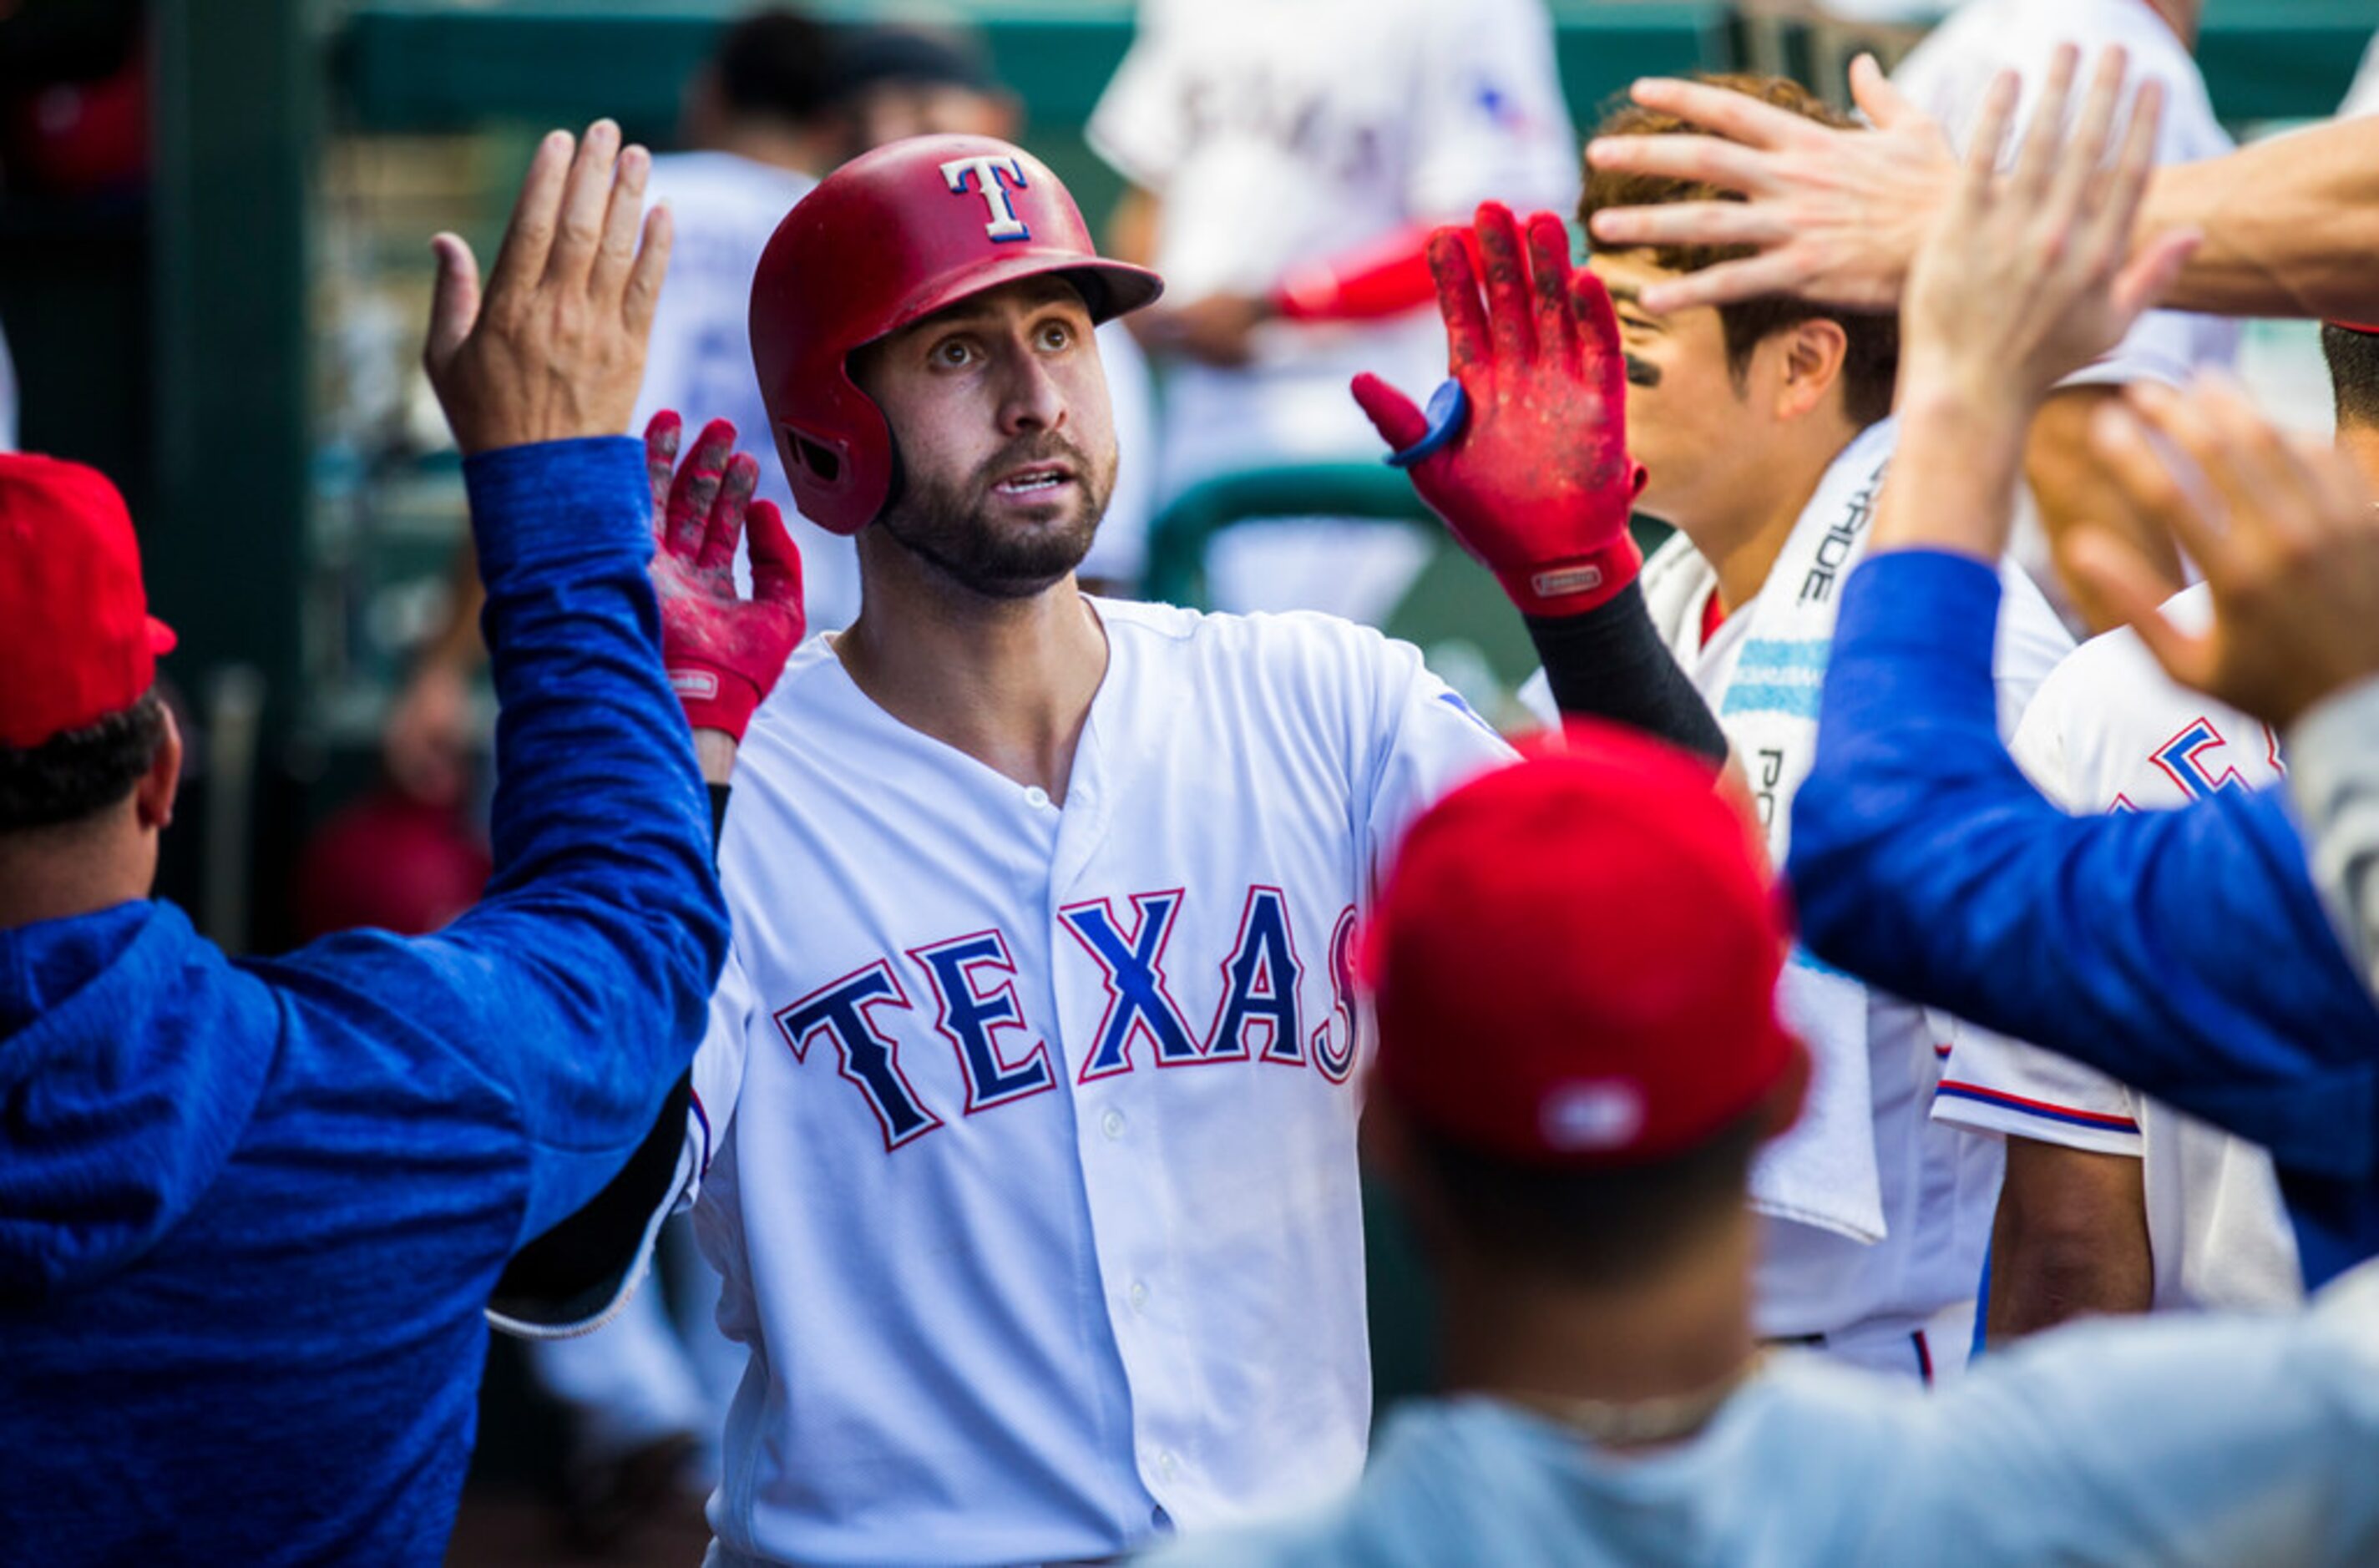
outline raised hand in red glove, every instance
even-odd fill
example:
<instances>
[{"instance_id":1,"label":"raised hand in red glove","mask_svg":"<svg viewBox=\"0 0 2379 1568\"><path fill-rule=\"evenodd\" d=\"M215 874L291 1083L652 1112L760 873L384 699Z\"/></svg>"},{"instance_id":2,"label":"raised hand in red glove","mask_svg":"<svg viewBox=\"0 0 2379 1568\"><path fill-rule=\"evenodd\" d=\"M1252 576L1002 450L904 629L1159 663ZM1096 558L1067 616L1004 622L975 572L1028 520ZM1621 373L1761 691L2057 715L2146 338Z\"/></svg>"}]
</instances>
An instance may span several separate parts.
<instances>
[{"instance_id":1,"label":"raised hand in red glove","mask_svg":"<svg viewBox=\"0 0 2379 1568\"><path fill-rule=\"evenodd\" d=\"M679 415L663 410L647 426L646 440L654 502L656 549L650 570L662 617L664 663L694 729L721 730L740 743L756 706L774 683L805 628L800 557L773 502L751 499L759 470L754 457L734 451L735 427L724 419L706 425L682 465L677 461L682 429ZM731 573L736 545L749 525L753 597L739 598Z\"/></svg>"},{"instance_id":2,"label":"raised hand in red glove","mask_svg":"<svg viewBox=\"0 0 2379 1568\"><path fill-rule=\"evenodd\" d=\"M1448 337L1450 372L1464 392L1468 415L1450 437L1408 464L1416 489L1469 552L1494 572L1516 606L1531 617L1564 617L1595 609L1633 581L1642 562L1626 527L1644 474L1627 454L1624 435L1624 368L1616 320L1605 287L1590 271L1571 268L1567 233L1559 218L1540 211L1528 220L1526 247L1510 209L1491 201L1479 208L1475 230L1485 273L1484 305L1477 273L1458 227L1439 228L1427 251ZM1432 435L1431 420L1403 393L1368 372L1354 379L1351 392L1383 439L1402 454Z\"/></svg>"}]
</instances>

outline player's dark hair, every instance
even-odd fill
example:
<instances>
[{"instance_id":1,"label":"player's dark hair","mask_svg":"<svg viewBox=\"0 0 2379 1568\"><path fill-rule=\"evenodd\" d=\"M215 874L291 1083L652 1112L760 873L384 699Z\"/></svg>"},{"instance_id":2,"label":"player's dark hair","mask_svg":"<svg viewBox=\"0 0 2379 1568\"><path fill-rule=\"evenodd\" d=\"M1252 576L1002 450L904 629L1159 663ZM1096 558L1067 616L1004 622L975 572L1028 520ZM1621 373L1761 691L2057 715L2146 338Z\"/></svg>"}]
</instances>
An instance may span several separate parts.
<instances>
[{"instance_id":1,"label":"player's dark hair","mask_svg":"<svg viewBox=\"0 0 2379 1568\"><path fill-rule=\"evenodd\" d=\"M1844 412L1862 428L1888 416L1895 389L1900 344L1897 314L1850 311L1784 296L1766 296L1719 307L1730 370L1741 387L1754 349L1769 335L1806 320L1823 319L1839 323L1847 338L1841 375ZM1697 201L1745 199L1738 194L1707 183L1588 168L1578 209L1581 227L1602 209ZM1789 78L1746 73L1702 74L1693 79L1739 92L1830 127L1853 129L1856 124ZM1629 103L1609 113L1592 133L1597 138L1697 133L1701 128L1675 116ZM1755 254L1752 247L1666 245L1646 247L1654 265L1685 273Z\"/></svg>"},{"instance_id":2,"label":"player's dark hair","mask_svg":"<svg viewBox=\"0 0 2379 1568\"><path fill-rule=\"evenodd\" d=\"M729 27L721 36L713 57L719 92L728 112L735 116L775 119L797 126L814 121L827 110L836 90L836 71L829 32L820 22L790 8L773 7L752 12Z\"/></svg>"},{"instance_id":3,"label":"player's dark hair","mask_svg":"<svg viewBox=\"0 0 2379 1568\"><path fill-rule=\"evenodd\" d=\"M1415 1127L1410 1134L1414 1157L1444 1201L1452 1223L1467 1244L1503 1265L1584 1286L1611 1286L1656 1273L1703 1241L1718 1223L1738 1211L1744 1201L1751 1160L1768 1129L1765 1108L1740 1118L1685 1152L1653 1162L1600 1168L1571 1168L1530 1164L1477 1152Z\"/></svg>"},{"instance_id":4,"label":"player's dark hair","mask_svg":"<svg viewBox=\"0 0 2379 1568\"><path fill-rule=\"evenodd\" d=\"M165 734L163 701L151 691L131 706L84 728L65 731L30 748L0 747L0 835L55 826L86 819L126 800L150 766Z\"/></svg>"},{"instance_id":5,"label":"player's dark hair","mask_svg":"<svg viewBox=\"0 0 2379 1568\"><path fill-rule=\"evenodd\" d=\"M2322 347L2333 387L2337 423L2341 427L2379 428L2379 334L2325 323L2321 331Z\"/></svg>"}]
</instances>

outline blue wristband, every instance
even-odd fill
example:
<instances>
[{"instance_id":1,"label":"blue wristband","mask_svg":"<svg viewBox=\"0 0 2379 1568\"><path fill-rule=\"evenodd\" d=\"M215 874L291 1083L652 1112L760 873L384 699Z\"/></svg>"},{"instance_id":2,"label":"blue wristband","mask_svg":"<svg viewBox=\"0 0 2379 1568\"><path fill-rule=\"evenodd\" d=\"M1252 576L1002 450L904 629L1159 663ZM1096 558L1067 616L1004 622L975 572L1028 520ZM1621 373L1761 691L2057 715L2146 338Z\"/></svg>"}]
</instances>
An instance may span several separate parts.
<instances>
[{"instance_id":1,"label":"blue wristband","mask_svg":"<svg viewBox=\"0 0 2379 1568\"><path fill-rule=\"evenodd\" d=\"M1391 465L1406 469L1431 455L1455 439L1466 426L1468 413L1467 396L1458 380L1448 378L1431 393L1426 409L1428 428L1417 441L1386 456L1384 461Z\"/></svg>"}]
</instances>

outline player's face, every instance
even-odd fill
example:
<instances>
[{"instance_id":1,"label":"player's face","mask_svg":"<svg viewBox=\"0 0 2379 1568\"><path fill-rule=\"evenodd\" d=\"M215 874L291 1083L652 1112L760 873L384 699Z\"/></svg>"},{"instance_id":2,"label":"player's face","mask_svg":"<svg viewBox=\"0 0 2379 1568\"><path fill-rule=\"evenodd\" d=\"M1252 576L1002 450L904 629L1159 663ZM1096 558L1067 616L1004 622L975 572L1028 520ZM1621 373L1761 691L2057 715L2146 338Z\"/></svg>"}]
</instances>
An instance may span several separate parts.
<instances>
[{"instance_id":1,"label":"player's face","mask_svg":"<svg viewBox=\"0 0 2379 1568\"><path fill-rule=\"evenodd\" d=\"M853 356L852 373L888 416L902 468L899 493L875 525L955 581L987 597L1023 598L1040 593L1074 571L1089 549L1115 484L1117 455L1108 395L1088 309L1069 283L1044 277L1009 284L971 297Z\"/></svg>"},{"instance_id":2,"label":"player's face","mask_svg":"<svg viewBox=\"0 0 2379 1568\"><path fill-rule=\"evenodd\" d=\"M1612 292L1627 362L1627 431L1630 452L1648 472L1639 509L1691 533L1722 515L1745 472L1757 464L1751 405L1745 386L1730 372L1720 316L1712 307L1655 316L1636 302L1642 286L1678 274L1652 264L1645 251L1597 253L1589 264Z\"/></svg>"}]
</instances>

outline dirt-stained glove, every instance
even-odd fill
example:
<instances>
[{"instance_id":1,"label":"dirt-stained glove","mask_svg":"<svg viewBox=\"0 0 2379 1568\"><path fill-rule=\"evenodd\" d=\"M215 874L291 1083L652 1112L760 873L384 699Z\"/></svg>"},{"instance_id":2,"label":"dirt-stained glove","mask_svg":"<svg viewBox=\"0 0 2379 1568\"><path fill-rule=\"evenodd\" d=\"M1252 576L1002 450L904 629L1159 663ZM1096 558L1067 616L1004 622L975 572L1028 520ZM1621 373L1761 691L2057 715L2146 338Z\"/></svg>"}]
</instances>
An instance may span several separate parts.
<instances>
[{"instance_id":1,"label":"dirt-stained glove","mask_svg":"<svg viewBox=\"0 0 2379 1568\"><path fill-rule=\"evenodd\" d=\"M656 549L650 570L662 618L664 664L694 729L721 730L740 743L755 709L776 681L805 629L800 556L774 503L752 499L759 467L750 454L734 452L735 426L722 418L706 424L682 464L677 462L682 424L675 412L662 411L647 426L646 440L654 502ZM736 546L749 525L753 597L739 598L731 573Z\"/></svg>"},{"instance_id":2,"label":"dirt-stained glove","mask_svg":"<svg viewBox=\"0 0 2379 1568\"><path fill-rule=\"evenodd\" d=\"M1350 390L1420 494L1466 549L1491 570L1523 614L1543 618L1576 615L1601 605L1636 578L1642 560L1626 526L1645 474L1627 453L1624 434L1624 366L1614 312L1600 280L1570 265L1568 235L1559 217L1540 211L1528 220L1526 254L1513 212L1491 201L1479 208L1475 232L1485 271L1484 297L1459 228L1440 228L1430 238L1429 259L1448 335L1451 380L1432 398L1431 415L1373 374L1358 375Z\"/></svg>"}]
</instances>

